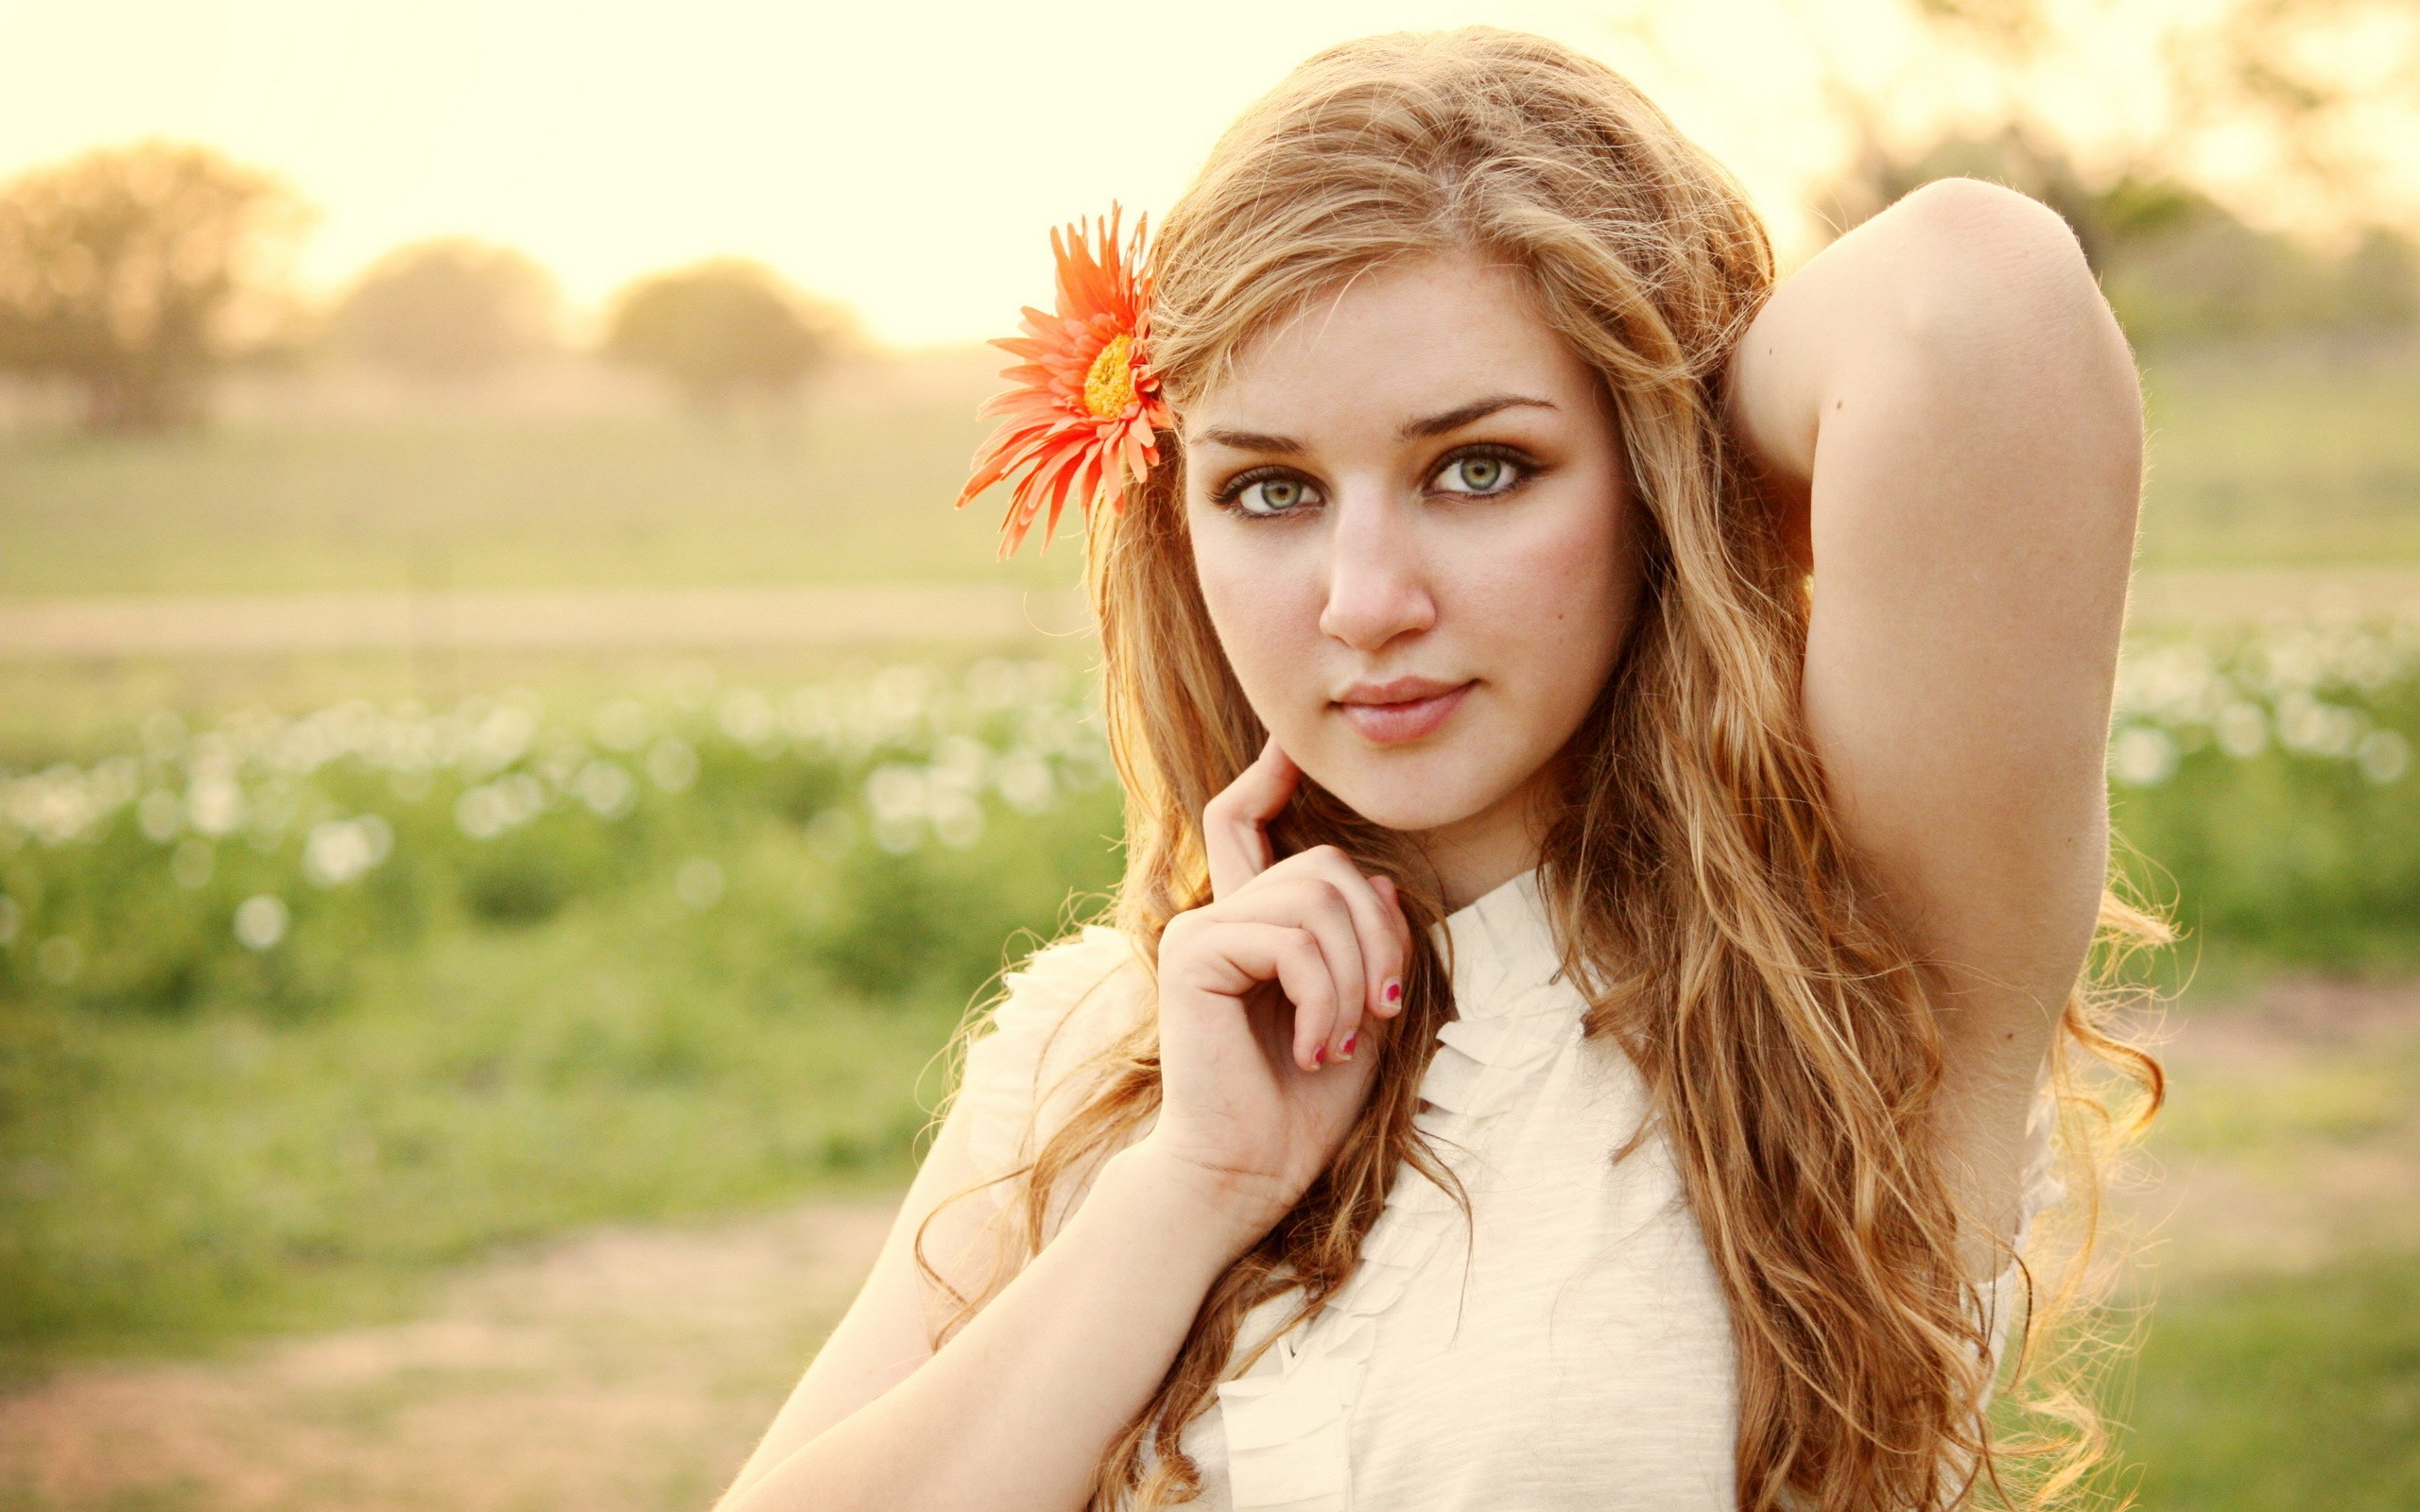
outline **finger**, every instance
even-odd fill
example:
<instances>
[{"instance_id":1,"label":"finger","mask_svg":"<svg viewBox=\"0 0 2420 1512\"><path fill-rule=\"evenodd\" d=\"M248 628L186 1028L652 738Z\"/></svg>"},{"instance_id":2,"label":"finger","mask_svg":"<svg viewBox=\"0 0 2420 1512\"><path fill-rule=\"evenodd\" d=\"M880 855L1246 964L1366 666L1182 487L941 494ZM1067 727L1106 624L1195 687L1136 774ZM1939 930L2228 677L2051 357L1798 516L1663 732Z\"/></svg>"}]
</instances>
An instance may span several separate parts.
<instances>
[{"instance_id":1,"label":"finger","mask_svg":"<svg viewBox=\"0 0 2420 1512\"><path fill-rule=\"evenodd\" d=\"M1324 1063L1322 1049L1326 1027L1336 1017L1336 989L1334 978L1317 936L1305 928L1276 924L1246 923L1231 926L1237 931L1230 958L1239 967L1261 980L1275 979L1294 1012L1288 1029L1288 1055L1299 1069L1314 1073Z\"/></svg>"},{"instance_id":2,"label":"finger","mask_svg":"<svg viewBox=\"0 0 2420 1512\"><path fill-rule=\"evenodd\" d=\"M1329 878L1306 878L1297 885L1301 899L1295 904L1304 926L1318 941L1334 985L1332 1007L1323 1022L1310 1022L1311 1016L1298 1014L1296 1029L1300 1050L1307 1052L1315 1065L1346 1058L1345 1041L1356 1033L1370 989L1365 979L1364 951L1357 921L1346 897Z\"/></svg>"},{"instance_id":3,"label":"finger","mask_svg":"<svg viewBox=\"0 0 2420 1512\"><path fill-rule=\"evenodd\" d=\"M1317 1072L1329 1060L1328 1040L1344 1004L1333 957L1316 929L1298 928L1295 935L1309 945L1309 958L1282 957L1280 981L1294 1008L1289 1045L1294 1063L1304 1071ZM1299 988L1296 974L1288 974L1288 967L1299 967Z\"/></svg>"},{"instance_id":4,"label":"finger","mask_svg":"<svg viewBox=\"0 0 2420 1512\"><path fill-rule=\"evenodd\" d=\"M1390 1018L1401 1012L1404 1006L1404 980L1408 975L1412 954L1411 927L1401 906L1400 891L1392 877L1374 873L1369 878L1373 888L1382 899L1390 918L1389 936L1394 948L1387 959L1370 968L1379 982L1380 1004L1374 1011Z\"/></svg>"},{"instance_id":5,"label":"finger","mask_svg":"<svg viewBox=\"0 0 2420 1512\"><path fill-rule=\"evenodd\" d=\"M1318 877L1305 882L1317 899L1316 909L1306 920L1322 945L1337 985L1335 1011L1330 1022L1321 1029L1314 1056L1324 1063L1347 1059L1357 1048L1358 1028L1364 1012L1376 988L1368 973L1368 925L1348 891L1333 877Z\"/></svg>"},{"instance_id":6,"label":"finger","mask_svg":"<svg viewBox=\"0 0 2420 1512\"><path fill-rule=\"evenodd\" d=\"M1195 987L1241 1005L1258 985L1274 981L1294 1011L1291 1022L1283 1026L1287 1056L1304 1072L1319 1069L1319 1038L1303 1036L1301 1026L1307 1022L1321 1026L1333 1020L1336 986L1318 940L1308 930L1292 925L1249 920L1223 920L1210 926L1200 942L1206 954L1204 976Z\"/></svg>"},{"instance_id":7,"label":"finger","mask_svg":"<svg viewBox=\"0 0 2420 1512\"><path fill-rule=\"evenodd\" d=\"M1281 748L1272 733L1256 760L1205 805L1202 817L1202 838L1215 898L1224 897L1270 867L1270 850L1264 826L1278 815L1296 791L1302 771Z\"/></svg>"},{"instance_id":8,"label":"finger","mask_svg":"<svg viewBox=\"0 0 2420 1512\"><path fill-rule=\"evenodd\" d=\"M1363 923L1333 879L1322 875L1286 876L1270 872L1229 899L1212 905L1221 919L1262 923L1307 931L1318 944L1333 985L1334 1012L1322 1023L1300 1012L1293 1026L1301 1057L1322 1064L1346 1057L1345 1042L1358 1027L1362 1008L1372 993L1365 980Z\"/></svg>"},{"instance_id":9,"label":"finger","mask_svg":"<svg viewBox=\"0 0 2420 1512\"><path fill-rule=\"evenodd\" d=\"M1357 1025L1362 1012L1388 1017L1399 1007L1402 997L1401 979L1409 960L1408 934L1393 898L1380 895L1374 877L1365 876L1339 847L1324 844L1288 858L1277 869L1310 869L1336 887L1351 912L1362 959L1362 992L1340 1035L1349 1035ZM1333 1050L1344 1054L1340 1040ZM1389 983L1393 984L1393 996L1388 996Z\"/></svg>"}]
</instances>

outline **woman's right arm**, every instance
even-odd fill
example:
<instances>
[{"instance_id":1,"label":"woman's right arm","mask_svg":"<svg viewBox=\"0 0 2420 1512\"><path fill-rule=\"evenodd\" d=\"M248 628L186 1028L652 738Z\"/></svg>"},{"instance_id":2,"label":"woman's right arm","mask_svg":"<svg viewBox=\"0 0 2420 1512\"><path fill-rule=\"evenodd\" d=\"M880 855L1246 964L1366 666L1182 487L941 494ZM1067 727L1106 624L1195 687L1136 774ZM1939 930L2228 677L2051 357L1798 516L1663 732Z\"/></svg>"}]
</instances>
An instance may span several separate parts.
<instances>
[{"instance_id":1,"label":"woman's right arm","mask_svg":"<svg viewBox=\"0 0 2420 1512\"><path fill-rule=\"evenodd\" d=\"M866 1508L1081 1508L1105 1448L1155 1393L1214 1281L1267 1226L1213 1177L1138 1144L1110 1157L1074 1214L1036 1257L957 1334L918 1363L924 1345L923 1281L899 1240L912 1231L913 1194L877 1272L717 1512L796 1512ZM829 1423L836 1403L862 1396L874 1376L879 1394Z\"/></svg>"},{"instance_id":2,"label":"woman's right arm","mask_svg":"<svg viewBox=\"0 0 2420 1512\"><path fill-rule=\"evenodd\" d=\"M912 1236L939 1201L977 1176L961 1110L946 1119L867 1283L716 1512L838 1512L841 1509L1079 1509L1086 1503L1105 1450L1154 1397L1218 1278L1288 1211L1328 1162L1367 1097L1377 1056L1357 1056L1363 1030L1399 1015L1411 939L1391 879L1364 877L1332 846L1270 862L1263 828L1293 793L1301 773L1273 743L1203 814L1215 902L1171 919L1157 954L1161 1103L1146 1136L1105 1160L1066 1221L1000 1293L936 1351L925 1331L933 1296L914 1262ZM943 1208L927 1232L927 1252L945 1276L985 1243L977 1202Z\"/></svg>"}]
</instances>

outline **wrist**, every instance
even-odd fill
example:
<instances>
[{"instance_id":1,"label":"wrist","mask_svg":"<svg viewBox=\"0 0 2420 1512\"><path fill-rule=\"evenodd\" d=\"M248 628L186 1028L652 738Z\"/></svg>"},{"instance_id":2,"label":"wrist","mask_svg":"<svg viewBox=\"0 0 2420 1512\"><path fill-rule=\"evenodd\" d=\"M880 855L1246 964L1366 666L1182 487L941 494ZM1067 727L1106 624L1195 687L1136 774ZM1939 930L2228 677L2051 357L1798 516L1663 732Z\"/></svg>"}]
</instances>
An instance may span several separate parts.
<instances>
[{"instance_id":1,"label":"wrist","mask_svg":"<svg viewBox=\"0 0 2420 1512\"><path fill-rule=\"evenodd\" d=\"M1136 1204L1209 1256L1214 1276L1259 1241L1288 1210L1267 1181L1207 1167L1158 1146L1148 1138L1116 1153L1106 1162L1098 1185L1116 1184Z\"/></svg>"}]
</instances>

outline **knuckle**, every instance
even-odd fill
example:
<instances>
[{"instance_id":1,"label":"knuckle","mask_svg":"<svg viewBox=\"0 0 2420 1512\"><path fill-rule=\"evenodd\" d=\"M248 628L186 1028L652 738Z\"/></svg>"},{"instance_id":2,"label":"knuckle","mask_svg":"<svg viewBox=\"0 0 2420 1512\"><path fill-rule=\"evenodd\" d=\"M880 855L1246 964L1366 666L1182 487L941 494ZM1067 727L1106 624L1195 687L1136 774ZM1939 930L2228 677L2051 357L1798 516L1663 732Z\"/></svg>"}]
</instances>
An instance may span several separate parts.
<instances>
[{"instance_id":1,"label":"knuckle","mask_svg":"<svg viewBox=\"0 0 2420 1512\"><path fill-rule=\"evenodd\" d=\"M1332 879L1321 875L1303 879L1307 905L1320 911L1332 914L1346 907L1348 901L1343 891Z\"/></svg>"},{"instance_id":2,"label":"knuckle","mask_svg":"<svg viewBox=\"0 0 2420 1512\"><path fill-rule=\"evenodd\" d=\"M1362 874L1350 853L1333 842L1318 847L1322 867L1331 873L1342 877L1359 878Z\"/></svg>"},{"instance_id":3,"label":"knuckle","mask_svg":"<svg viewBox=\"0 0 2420 1512\"><path fill-rule=\"evenodd\" d=\"M1283 867L1289 876L1300 879L1320 875L1323 868L1322 855L1336 849L1332 844L1322 844L1292 852L1276 862L1274 867Z\"/></svg>"},{"instance_id":4,"label":"knuckle","mask_svg":"<svg viewBox=\"0 0 2420 1512\"><path fill-rule=\"evenodd\" d=\"M1293 876L1270 882L1269 887L1272 896L1295 922L1295 928L1311 929L1322 912L1323 901L1314 879Z\"/></svg>"}]
</instances>

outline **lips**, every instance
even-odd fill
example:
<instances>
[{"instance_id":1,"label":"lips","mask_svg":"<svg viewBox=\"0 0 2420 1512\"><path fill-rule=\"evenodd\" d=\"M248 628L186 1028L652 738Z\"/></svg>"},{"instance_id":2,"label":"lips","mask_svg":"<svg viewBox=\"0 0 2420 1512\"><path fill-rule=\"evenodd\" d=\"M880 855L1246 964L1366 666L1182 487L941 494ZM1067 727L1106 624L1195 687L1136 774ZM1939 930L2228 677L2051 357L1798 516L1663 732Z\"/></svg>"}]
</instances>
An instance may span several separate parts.
<instances>
[{"instance_id":1,"label":"lips","mask_svg":"<svg viewBox=\"0 0 2420 1512\"><path fill-rule=\"evenodd\" d=\"M1340 714L1359 733L1375 744L1393 745L1420 739L1443 726L1476 681L1456 684L1417 678L1403 678L1382 683L1356 685L1335 703Z\"/></svg>"}]
</instances>

